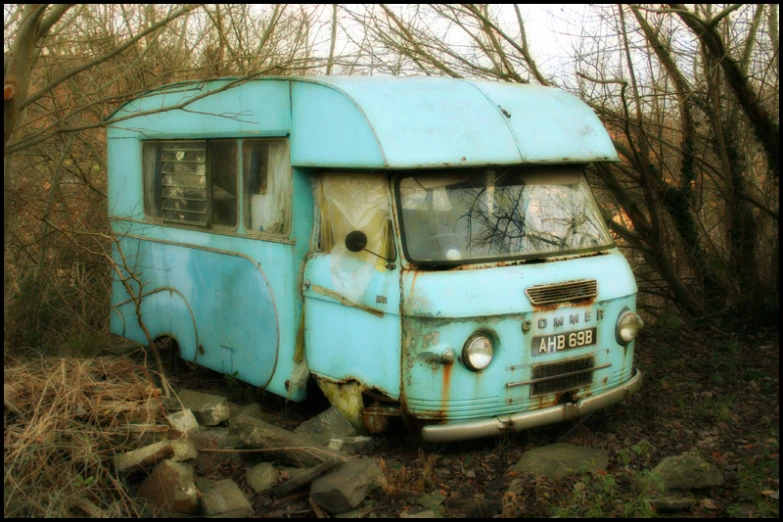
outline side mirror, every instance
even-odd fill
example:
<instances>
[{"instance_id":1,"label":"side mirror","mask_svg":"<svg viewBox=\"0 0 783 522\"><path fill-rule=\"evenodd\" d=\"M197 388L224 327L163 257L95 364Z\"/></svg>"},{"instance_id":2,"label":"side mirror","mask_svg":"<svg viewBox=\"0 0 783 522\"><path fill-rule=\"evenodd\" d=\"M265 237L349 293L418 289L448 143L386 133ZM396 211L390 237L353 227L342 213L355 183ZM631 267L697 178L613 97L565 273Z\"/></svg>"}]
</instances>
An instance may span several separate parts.
<instances>
[{"instance_id":1,"label":"side mirror","mask_svg":"<svg viewBox=\"0 0 783 522\"><path fill-rule=\"evenodd\" d=\"M367 237L365 233L361 231L356 230L348 233L345 239L345 244L347 249L352 252L361 252L366 248L367 244Z\"/></svg>"}]
</instances>

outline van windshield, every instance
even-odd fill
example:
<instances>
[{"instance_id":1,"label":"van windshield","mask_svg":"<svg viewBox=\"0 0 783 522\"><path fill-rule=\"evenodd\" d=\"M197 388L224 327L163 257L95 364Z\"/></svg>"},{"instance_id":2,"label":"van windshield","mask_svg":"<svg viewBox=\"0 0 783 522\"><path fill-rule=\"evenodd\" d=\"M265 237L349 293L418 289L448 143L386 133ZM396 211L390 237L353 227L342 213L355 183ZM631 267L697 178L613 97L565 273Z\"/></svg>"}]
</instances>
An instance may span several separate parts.
<instances>
[{"instance_id":1,"label":"van windshield","mask_svg":"<svg viewBox=\"0 0 783 522\"><path fill-rule=\"evenodd\" d=\"M580 167L560 167L510 168L441 171L437 173L417 173L399 178L397 186L397 203L400 210L405 254L411 262L435 265L517 258L538 257L602 249L614 245Z\"/></svg>"}]
</instances>

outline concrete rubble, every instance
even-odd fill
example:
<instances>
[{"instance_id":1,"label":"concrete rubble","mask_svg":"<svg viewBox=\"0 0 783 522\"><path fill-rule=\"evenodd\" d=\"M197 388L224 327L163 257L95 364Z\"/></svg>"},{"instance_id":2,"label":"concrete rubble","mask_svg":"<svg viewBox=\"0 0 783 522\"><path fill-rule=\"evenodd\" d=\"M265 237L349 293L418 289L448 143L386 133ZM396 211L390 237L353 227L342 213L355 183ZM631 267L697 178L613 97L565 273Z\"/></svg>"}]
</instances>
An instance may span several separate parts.
<instances>
[{"instance_id":1,"label":"concrete rubble","mask_svg":"<svg viewBox=\"0 0 783 522\"><path fill-rule=\"evenodd\" d=\"M335 407L331 407L320 414L304 422L295 429L294 433L307 436L317 441L323 445L327 446L332 439L340 439L350 437L354 437L359 434L349 420Z\"/></svg>"},{"instance_id":2,"label":"concrete rubble","mask_svg":"<svg viewBox=\"0 0 783 522\"><path fill-rule=\"evenodd\" d=\"M186 433L198 429L199 425L195 417L190 409L186 409L171 414L166 417L173 430L174 430L180 433Z\"/></svg>"},{"instance_id":3,"label":"concrete rubble","mask_svg":"<svg viewBox=\"0 0 783 522\"><path fill-rule=\"evenodd\" d=\"M114 457L116 470L128 473L144 470L149 472L140 487L138 495L150 504L168 512L213 517L246 517L254 515L252 504L237 484L231 480L212 481L202 477L219 473L220 466L228 460L232 465L245 467L248 492L269 497L265 500L249 497L258 505L271 502L270 498L283 498L297 490L309 487L311 501L317 510L326 510L338 516L356 517L360 513L355 509L382 480L382 472L376 458L352 458L347 455L372 452L374 441L371 437L357 436L355 428L334 407L304 423L293 432L262 420L273 416L265 415L258 404L242 406L230 405L224 397L181 389L178 396L181 402L167 401L169 430L155 433L169 438ZM273 464L276 458L297 467L286 467ZM206 427L223 422L230 418L229 427ZM263 450L245 453L234 450ZM411 517L427 516L426 511Z\"/></svg>"},{"instance_id":4,"label":"concrete rubble","mask_svg":"<svg viewBox=\"0 0 783 522\"><path fill-rule=\"evenodd\" d=\"M329 441L328 446L329 448L342 453L350 455L363 454L371 453L374 446L374 438L367 436L357 436L353 437L337 438Z\"/></svg>"},{"instance_id":5,"label":"concrete rubble","mask_svg":"<svg viewBox=\"0 0 783 522\"><path fill-rule=\"evenodd\" d=\"M197 489L194 483L194 471L192 466L166 459L159 463L150 475L146 478L141 487L138 494L152 504L168 511L193 515L198 513L199 506Z\"/></svg>"},{"instance_id":6,"label":"concrete rubble","mask_svg":"<svg viewBox=\"0 0 783 522\"><path fill-rule=\"evenodd\" d=\"M699 456L685 453L681 455L665 457L652 471L660 477L661 486L664 491L698 489L715 486L720 486L724 483L722 474L716 466L707 462Z\"/></svg>"},{"instance_id":7,"label":"concrete rubble","mask_svg":"<svg viewBox=\"0 0 783 522\"><path fill-rule=\"evenodd\" d=\"M553 479L558 479L570 473L584 471L592 472L606 469L608 462L608 454L604 451L596 449L577 446L565 443L558 443L526 451L519 460L510 470L516 472L527 472L547 476Z\"/></svg>"},{"instance_id":8,"label":"concrete rubble","mask_svg":"<svg viewBox=\"0 0 783 522\"><path fill-rule=\"evenodd\" d=\"M255 418L245 415L239 415L231 420L231 428L248 447L266 449L270 450L269 454L282 458L295 465L305 467L315 466L325 461L332 460L345 461L346 457L337 452L326 447L308 436L297 434Z\"/></svg>"},{"instance_id":9,"label":"concrete rubble","mask_svg":"<svg viewBox=\"0 0 783 522\"><path fill-rule=\"evenodd\" d=\"M255 513L250 503L244 495L238 485L232 480L226 479L216 483L209 489L203 492L201 499L202 514L209 517L233 518L248 517Z\"/></svg>"},{"instance_id":10,"label":"concrete rubble","mask_svg":"<svg viewBox=\"0 0 783 522\"><path fill-rule=\"evenodd\" d=\"M216 471L224 462L229 461L235 465L242 465L243 461L240 453L225 452L212 450L230 450L241 449L246 447L239 437L231 433L228 428L201 428L188 434L189 439L196 447L199 452L194 464L199 472L206 474Z\"/></svg>"},{"instance_id":11,"label":"concrete rubble","mask_svg":"<svg viewBox=\"0 0 783 522\"><path fill-rule=\"evenodd\" d=\"M262 462L247 470L246 475L246 483L257 493L262 494L266 494L270 492L276 483L276 472L272 464L268 462Z\"/></svg>"},{"instance_id":12,"label":"concrete rubble","mask_svg":"<svg viewBox=\"0 0 783 522\"><path fill-rule=\"evenodd\" d=\"M229 419L230 414L229 403L227 398L205 393L185 389L179 391L178 394L180 400L185 409L190 409L195 416L199 424L205 426L214 426L224 421Z\"/></svg>"},{"instance_id":13,"label":"concrete rubble","mask_svg":"<svg viewBox=\"0 0 783 522\"><path fill-rule=\"evenodd\" d=\"M164 440L132 451L116 455L114 459L115 468L121 472L126 472L139 471L156 463L164 459L172 458L172 460L181 461L188 460L196 457L197 453L194 446L189 441L183 440Z\"/></svg>"},{"instance_id":14,"label":"concrete rubble","mask_svg":"<svg viewBox=\"0 0 783 522\"><path fill-rule=\"evenodd\" d=\"M315 480L311 486L310 497L313 502L333 513L344 513L357 506L364 500L371 490L379 484L382 476L382 472L376 460L371 458L360 458L342 464L339 468L332 472Z\"/></svg>"}]
</instances>

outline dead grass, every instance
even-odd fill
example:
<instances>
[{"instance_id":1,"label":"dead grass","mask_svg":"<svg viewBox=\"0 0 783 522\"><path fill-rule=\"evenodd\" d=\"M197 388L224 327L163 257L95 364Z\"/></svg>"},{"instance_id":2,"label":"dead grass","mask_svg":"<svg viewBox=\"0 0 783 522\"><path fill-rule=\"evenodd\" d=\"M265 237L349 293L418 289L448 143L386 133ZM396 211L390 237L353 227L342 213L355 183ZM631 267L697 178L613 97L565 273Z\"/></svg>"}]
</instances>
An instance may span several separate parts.
<instances>
[{"instance_id":1,"label":"dead grass","mask_svg":"<svg viewBox=\"0 0 783 522\"><path fill-rule=\"evenodd\" d=\"M4 400L14 405L16 411L6 408L4 415L4 517L67 517L77 515L120 517L140 516L139 509L111 465L115 453L136 449L140 444L140 438L166 428L156 421L160 413L159 390L151 384L146 372L127 359L116 357L101 357L89 359L63 358L42 358L23 360L5 356L4 361Z\"/></svg>"}]
</instances>

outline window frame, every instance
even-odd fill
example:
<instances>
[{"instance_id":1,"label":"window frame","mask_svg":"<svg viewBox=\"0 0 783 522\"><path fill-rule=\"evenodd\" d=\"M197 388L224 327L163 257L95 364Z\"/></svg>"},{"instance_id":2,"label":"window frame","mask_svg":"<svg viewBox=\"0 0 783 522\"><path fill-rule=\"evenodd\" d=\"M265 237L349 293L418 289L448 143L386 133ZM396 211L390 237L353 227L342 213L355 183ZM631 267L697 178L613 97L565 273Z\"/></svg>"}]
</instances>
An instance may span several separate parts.
<instances>
[{"instance_id":1,"label":"window frame","mask_svg":"<svg viewBox=\"0 0 783 522\"><path fill-rule=\"evenodd\" d=\"M153 138L140 140L140 147L142 178L142 201L145 221L165 226L218 234L283 240L289 239L293 229L293 167L290 161L290 143L286 136L254 137L229 137ZM150 144L163 144L172 142L202 142L205 148L205 182L207 198L207 217L205 226L192 222L164 219L163 199L162 171L156 170L150 173L146 167L144 147ZM251 230L245 226L245 174L243 152L243 144L248 141L283 142L286 149L287 167L286 184L284 188L288 191L283 219L284 223L283 232L279 233ZM232 142L236 148L236 226L213 224L213 178L210 148L210 142ZM155 180L151 184L148 176L154 176ZM149 188L153 188L157 193L149 194Z\"/></svg>"}]
</instances>

